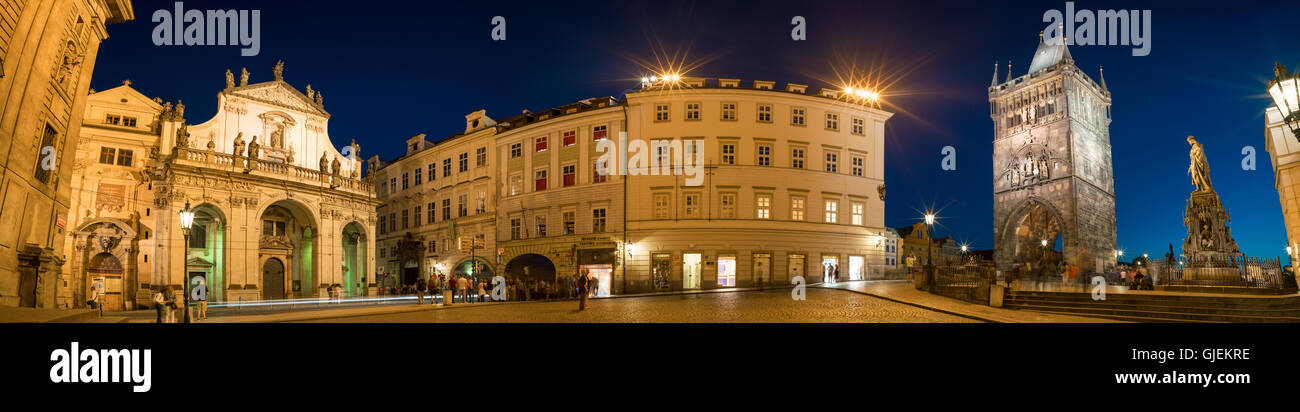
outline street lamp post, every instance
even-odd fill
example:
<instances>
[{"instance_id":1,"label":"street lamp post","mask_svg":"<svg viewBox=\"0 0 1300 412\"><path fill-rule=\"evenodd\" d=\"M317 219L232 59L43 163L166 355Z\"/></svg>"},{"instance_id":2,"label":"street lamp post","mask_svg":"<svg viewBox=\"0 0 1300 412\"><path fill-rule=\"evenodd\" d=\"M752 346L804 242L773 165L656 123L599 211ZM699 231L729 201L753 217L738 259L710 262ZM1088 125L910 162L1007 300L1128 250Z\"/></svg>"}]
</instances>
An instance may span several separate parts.
<instances>
[{"instance_id":1,"label":"street lamp post","mask_svg":"<svg viewBox=\"0 0 1300 412\"><path fill-rule=\"evenodd\" d=\"M184 316L184 323L191 323L190 314L189 302L190 288L190 280L188 279L187 264L190 232L194 218L194 213L188 201L184 208L180 212L181 223L184 240L182 262L182 279L184 283L184 287L183 306L185 311Z\"/></svg>"},{"instance_id":2,"label":"street lamp post","mask_svg":"<svg viewBox=\"0 0 1300 412\"><path fill-rule=\"evenodd\" d=\"M933 227L936 217L934 213L928 211L924 217L927 228L927 263L929 275L929 279L932 283L935 278L935 272L932 257L933 259Z\"/></svg>"},{"instance_id":3,"label":"street lamp post","mask_svg":"<svg viewBox=\"0 0 1300 412\"><path fill-rule=\"evenodd\" d=\"M1288 73L1285 65L1277 62L1274 69L1275 78L1268 83L1267 89L1283 118L1283 122L1296 138L1300 142L1300 73Z\"/></svg>"}]
</instances>

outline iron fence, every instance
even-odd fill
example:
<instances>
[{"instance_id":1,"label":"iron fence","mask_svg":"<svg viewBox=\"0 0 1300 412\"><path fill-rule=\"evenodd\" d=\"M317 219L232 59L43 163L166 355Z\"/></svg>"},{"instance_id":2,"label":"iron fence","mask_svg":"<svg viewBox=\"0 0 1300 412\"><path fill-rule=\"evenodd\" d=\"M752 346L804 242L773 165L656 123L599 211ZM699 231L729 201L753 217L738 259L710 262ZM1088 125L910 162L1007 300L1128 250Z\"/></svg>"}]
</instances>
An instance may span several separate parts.
<instances>
[{"instance_id":1,"label":"iron fence","mask_svg":"<svg viewBox=\"0 0 1300 412\"><path fill-rule=\"evenodd\" d=\"M968 265L964 266L950 266L936 267L934 279L930 286L930 292L939 295L981 304L988 304L990 287L995 281L996 273L992 267L983 265Z\"/></svg>"},{"instance_id":2,"label":"iron fence","mask_svg":"<svg viewBox=\"0 0 1300 412\"><path fill-rule=\"evenodd\" d=\"M1279 258L1265 258L1242 256L1230 256L1228 257L1197 257L1177 262L1159 262L1160 275L1155 284L1164 286L1203 287L1232 287L1266 289L1283 289L1296 287L1293 282L1288 282Z\"/></svg>"}]
</instances>

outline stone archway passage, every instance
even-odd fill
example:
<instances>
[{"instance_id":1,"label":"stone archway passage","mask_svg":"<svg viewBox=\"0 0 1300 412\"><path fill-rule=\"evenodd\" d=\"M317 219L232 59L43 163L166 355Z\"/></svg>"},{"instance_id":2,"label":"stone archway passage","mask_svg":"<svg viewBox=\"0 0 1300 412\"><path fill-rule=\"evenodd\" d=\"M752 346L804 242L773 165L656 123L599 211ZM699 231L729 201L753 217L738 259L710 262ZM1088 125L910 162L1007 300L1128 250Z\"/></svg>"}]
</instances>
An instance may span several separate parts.
<instances>
[{"instance_id":1,"label":"stone archway passage","mask_svg":"<svg viewBox=\"0 0 1300 412\"><path fill-rule=\"evenodd\" d=\"M263 274L262 278L263 294L263 299L285 299L284 280L284 264L277 258L269 258L263 265Z\"/></svg>"},{"instance_id":2,"label":"stone archway passage","mask_svg":"<svg viewBox=\"0 0 1300 412\"><path fill-rule=\"evenodd\" d=\"M999 246L1002 250L1006 259L1013 263L1036 263L1048 261L1056 261L1060 259L1060 251L1056 250L1058 243L1063 243L1065 236L1063 223L1058 212L1043 202L1031 200L1022 204L1006 223L1006 229L1003 233L1003 239L999 239Z\"/></svg>"},{"instance_id":3,"label":"stone archway passage","mask_svg":"<svg viewBox=\"0 0 1300 412\"><path fill-rule=\"evenodd\" d=\"M550 282L556 280L556 267L550 259L542 255L536 254L524 254L511 259L507 264L505 270L505 274L511 278L523 280L544 280Z\"/></svg>"}]
</instances>

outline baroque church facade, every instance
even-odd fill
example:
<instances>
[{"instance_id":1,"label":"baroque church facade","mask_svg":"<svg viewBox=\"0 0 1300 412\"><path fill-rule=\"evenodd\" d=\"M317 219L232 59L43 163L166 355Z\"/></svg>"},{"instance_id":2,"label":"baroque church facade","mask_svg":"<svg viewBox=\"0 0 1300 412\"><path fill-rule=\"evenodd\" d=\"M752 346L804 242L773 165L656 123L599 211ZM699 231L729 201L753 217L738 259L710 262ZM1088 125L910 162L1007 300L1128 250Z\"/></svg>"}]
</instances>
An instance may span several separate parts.
<instances>
[{"instance_id":1,"label":"baroque church facade","mask_svg":"<svg viewBox=\"0 0 1300 412\"><path fill-rule=\"evenodd\" d=\"M272 81L251 84L246 69L238 76L228 71L214 117L198 124L188 124L182 100L174 104L145 96L125 82L122 86L90 95L85 111L82 142L76 155L69 236L65 240L70 262L63 267L60 307L82 307L91 288L99 289L106 311L147 305L153 290L170 288L180 292L187 283L208 285L210 302L229 302L323 296L333 287L353 295L365 293L365 273L374 269L374 225L377 202L371 184L361 178L360 147L353 143L338 150L328 135L329 113L324 109L323 96L308 85L304 93L283 80L283 63L275 65ZM187 238L178 214L187 207L196 213Z\"/></svg>"},{"instance_id":2,"label":"baroque church facade","mask_svg":"<svg viewBox=\"0 0 1300 412\"><path fill-rule=\"evenodd\" d=\"M995 260L1002 270L1018 264L1058 260L1087 270L1106 271L1116 263L1116 226L1114 184L1109 130L1111 97L1102 74L1100 83L1094 81L1076 65L1064 41L1044 41L1040 41L1027 74L1016 77L1012 75L1010 63L1005 81L999 81L996 65L989 90L990 114L994 124L993 156Z\"/></svg>"}]
</instances>

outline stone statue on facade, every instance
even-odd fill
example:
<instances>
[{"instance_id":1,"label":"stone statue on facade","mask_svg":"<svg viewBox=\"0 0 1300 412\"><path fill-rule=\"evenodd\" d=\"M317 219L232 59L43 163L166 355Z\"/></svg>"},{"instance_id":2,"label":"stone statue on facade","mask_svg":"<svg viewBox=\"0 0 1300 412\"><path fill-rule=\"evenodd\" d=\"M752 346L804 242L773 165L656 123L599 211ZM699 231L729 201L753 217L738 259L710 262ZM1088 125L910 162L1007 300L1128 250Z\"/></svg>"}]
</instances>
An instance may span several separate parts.
<instances>
[{"instance_id":1,"label":"stone statue on facade","mask_svg":"<svg viewBox=\"0 0 1300 412\"><path fill-rule=\"evenodd\" d=\"M190 134L188 131L188 126L182 123L181 126L178 127L175 139L175 146L179 148L189 148L189 140Z\"/></svg>"},{"instance_id":2,"label":"stone statue on facade","mask_svg":"<svg viewBox=\"0 0 1300 412\"><path fill-rule=\"evenodd\" d=\"M323 106L323 93L319 91L316 92L315 101L316 105L321 106Z\"/></svg>"},{"instance_id":3,"label":"stone statue on facade","mask_svg":"<svg viewBox=\"0 0 1300 412\"><path fill-rule=\"evenodd\" d=\"M306 87L306 95L308 98L310 100L314 98L314 91L310 84L309 83Z\"/></svg>"},{"instance_id":4,"label":"stone statue on facade","mask_svg":"<svg viewBox=\"0 0 1300 412\"><path fill-rule=\"evenodd\" d=\"M239 132L234 140L232 153L236 158L243 157L245 148L244 149L245 143L242 137L242 132Z\"/></svg>"},{"instance_id":5,"label":"stone statue on facade","mask_svg":"<svg viewBox=\"0 0 1300 412\"><path fill-rule=\"evenodd\" d=\"M332 167L331 174L336 177L340 176L341 168L341 163L339 159L335 158L330 166Z\"/></svg>"},{"instance_id":6,"label":"stone statue on facade","mask_svg":"<svg viewBox=\"0 0 1300 412\"><path fill-rule=\"evenodd\" d=\"M350 156L352 160L360 161L361 158L360 147L355 141L355 139L352 139L350 145L351 151Z\"/></svg>"},{"instance_id":7,"label":"stone statue on facade","mask_svg":"<svg viewBox=\"0 0 1300 412\"><path fill-rule=\"evenodd\" d=\"M283 81L283 71L284 65L282 61L277 61L276 65L273 68L273 74L274 80L279 81Z\"/></svg>"},{"instance_id":8,"label":"stone statue on facade","mask_svg":"<svg viewBox=\"0 0 1300 412\"><path fill-rule=\"evenodd\" d=\"M228 69L225 74L225 89L229 89L234 87L234 77L232 72Z\"/></svg>"},{"instance_id":9,"label":"stone statue on facade","mask_svg":"<svg viewBox=\"0 0 1300 412\"><path fill-rule=\"evenodd\" d=\"M1196 187L1196 192L1213 192L1212 184L1210 179L1208 162L1202 145L1191 136L1188 136L1187 140L1191 147L1189 154L1190 160L1190 165L1188 171L1191 174L1193 183Z\"/></svg>"},{"instance_id":10,"label":"stone statue on facade","mask_svg":"<svg viewBox=\"0 0 1300 412\"><path fill-rule=\"evenodd\" d=\"M241 68L240 82L239 86L245 86L247 85L249 80L250 74L246 69L247 68Z\"/></svg>"},{"instance_id":11,"label":"stone statue on facade","mask_svg":"<svg viewBox=\"0 0 1300 412\"><path fill-rule=\"evenodd\" d=\"M325 175L329 173L329 162L327 152L322 152L322 156L319 160L319 164L321 175Z\"/></svg>"},{"instance_id":12,"label":"stone statue on facade","mask_svg":"<svg viewBox=\"0 0 1300 412\"><path fill-rule=\"evenodd\" d=\"M250 160L249 165L252 166L255 164L255 160L259 158L260 156L261 145L257 141L257 136L254 136L248 146L248 157Z\"/></svg>"},{"instance_id":13,"label":"stone statue on facade","mask_svg":"<svg viewBox=\"0 0 1300 412\"><path fill-rule=\"evenodd\" d=\"M179 119L184 119L184 113L185 107L183 103L183 100L178 100L178 102L176 106L176 118Z\"/></svg>"}]
</instances>

